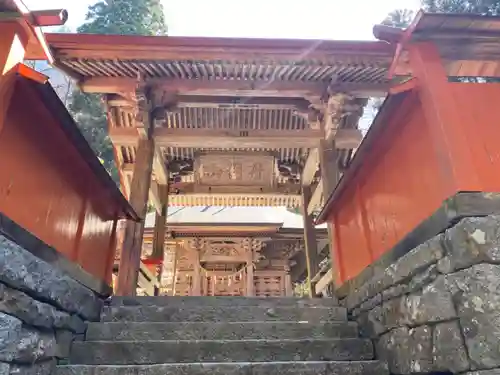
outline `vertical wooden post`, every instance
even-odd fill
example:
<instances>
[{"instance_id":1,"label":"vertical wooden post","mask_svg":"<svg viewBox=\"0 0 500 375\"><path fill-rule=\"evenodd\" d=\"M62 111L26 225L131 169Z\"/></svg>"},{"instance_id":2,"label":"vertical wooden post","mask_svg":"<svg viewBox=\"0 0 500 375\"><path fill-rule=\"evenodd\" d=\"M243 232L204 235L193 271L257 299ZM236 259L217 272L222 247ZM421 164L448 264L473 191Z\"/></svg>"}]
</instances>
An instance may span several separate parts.
<instances>
[{"instance_id":1,"label":"vertical wooden post","mask_svg":"<svg viewBox=\"0 0 500 375\"><path fill-rule=\"evenodd\" d=\"M333 141L329 141L325 139L320 141L319 154L321 177L321 182L323 185L323 192L325 199L331 195L335 188L340 178L340 174L338 166L338 152ZM335 235L335 231L334 224L328 221L327 226L331 264L331 267L334 275L338 274L335 271L336 265L334 261L335 241L334 243Z\"/></svg>"},{"instance_id":2,"label":"vertical wooden post","mask_svg":"<svg viewBox=\"0 0 500 375\"><path fill-rule=\"evenodd\" d=\"M247 261L246 270L246 291L247 297L254 297L255 295L254 277L254 273L253 262L251 261Z\"/></svg>"},{"instance_id":3,"label":"vertical wooden post","mask_svg":"<svg viewBox=\"0 0 500 375\"><path fill-rule=\"evenodd\" d=\"M136 294L136 290L142 247L144 227L144 220L138 223L128 221L126 225L122 250L121 254L116 294L124 296L132 296ZM147 204L152 171L152 163L154 151L154 139L145 139L139 141L137 155L132 180L130 198L130 203L140 218L144 218L147 212Z\"/></svg>"},{"instance_id":4,"label":"vertical wooden post","mask_svg":"<svg viewBox=\"0 0 500 375\"><path fill-rule=\"evenodd\" d=\"M340 177L337 163L338 153L336 148L334 142L329 142L326 140L320 140L319 155L321 174L321 179L323 186L323 192L325 197L327 197L332 193L336 186Z\"/></svg>"},{"instance_id":5,"label":"vertical wooden post","mask_svg":"<svg viewBox=\"0 0 500 375\"><path fill-rule=\"evenodd\" d=\"M285 269L284 284L285 282L285 296L288 297L294 296L293 295L293 287L291 279L290 271L290 267L288 265Z\"/></svg>"},{"instance_id":6,"label":"vertical wooden post","mask_svg":"<svg viewBox=\"0 0 500 375\"><path fill-rule=\"evenodd\" d=\"M193 278L192 295L195 296L201 296L201 278L200 257L200 250L198 247L193 254L194 259L193 266Z\"/></svg>"},{"instance_id":7,"label":"vertical wooden post","mask_svg":"<svg viewBox=\"0 0 500 375\"><path fill-rule=\"evenodd\" d=\"M316 234L315 227L311 216L309 216L307 210L312 194L310 186L302 186L302 212L304 232L304 238L306 258L307 276L307 286L310 298L314 297L314 287L312 284L311 279L315 276L319 269L319 265L317 245Z\"/></svg>"}]
</instances>

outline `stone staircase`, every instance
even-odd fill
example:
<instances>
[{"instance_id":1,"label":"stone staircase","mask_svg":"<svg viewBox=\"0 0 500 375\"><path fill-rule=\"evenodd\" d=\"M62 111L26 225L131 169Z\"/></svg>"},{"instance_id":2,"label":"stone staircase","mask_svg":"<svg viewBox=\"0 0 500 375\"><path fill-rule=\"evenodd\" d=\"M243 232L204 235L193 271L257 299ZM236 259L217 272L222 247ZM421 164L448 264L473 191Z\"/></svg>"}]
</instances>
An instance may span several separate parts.
<instances>
[{"instance_id":1,"label":"stone staircase","mask_svg":"<svg viewBox=\"0 0 500 375\"><path fill-rule=\"evenodd\" d=\"M84 341L74 341L71 350L69 364L57 366L57 375L127 375L146 374L150 375L221 374L241 375L280 374L310 374L383 375L388 374L386 364L374 360L372 341L359 338L356 324L347 321L346 309L333 305L334 299L254 298L232 297L145 297L127 298L114 298L109 306L104 307L100 323L90 323Z\"/></svg>"}]
</instances>

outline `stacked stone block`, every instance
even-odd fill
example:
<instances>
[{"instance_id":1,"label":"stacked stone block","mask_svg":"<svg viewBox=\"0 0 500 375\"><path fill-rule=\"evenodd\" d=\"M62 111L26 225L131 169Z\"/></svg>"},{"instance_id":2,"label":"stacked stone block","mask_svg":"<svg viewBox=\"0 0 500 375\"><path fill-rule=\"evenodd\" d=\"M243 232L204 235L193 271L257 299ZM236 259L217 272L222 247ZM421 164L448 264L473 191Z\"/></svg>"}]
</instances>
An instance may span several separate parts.
<instances>
[{"instance_id":1,"label":"stacked stone block","mask_svg":"<svg viewBox=\"0 0 500 375\"><path fill-rule=\"evenodd\" d=\"M391 374L408 374L442 372L478 374L500 373L500 216L465 218L454 226L404 255L387 268L374 268L372 277L360 287L350 293L340 302L347 307L352 317L359 323L362 335L375 339L377 358L388 361Z\"/></svg>"},{"instance_id":2,"label":"stacked stone block","mask_svg":"<svg viewBox=\"0 0 500 375\"><path fill-rule=\"evenodd\" d=\"M0 234L0 375L21 374L43 375L52 373L58 359L67 358L72 342L84 334L86 327L86 321L98 320L103 301L93 292L53 266L41 260L6 237Z\"/></svg>"}]
</instances>

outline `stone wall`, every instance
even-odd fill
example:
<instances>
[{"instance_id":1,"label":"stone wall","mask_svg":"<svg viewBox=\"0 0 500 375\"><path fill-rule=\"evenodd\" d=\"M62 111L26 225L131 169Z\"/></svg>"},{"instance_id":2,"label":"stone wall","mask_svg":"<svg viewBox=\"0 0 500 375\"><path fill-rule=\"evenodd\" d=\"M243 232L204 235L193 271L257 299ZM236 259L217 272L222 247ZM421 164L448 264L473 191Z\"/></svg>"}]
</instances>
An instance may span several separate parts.
<instances>
[{"instance_id":1,"label":"stone wall","mask_svg":"<svg viewBox=\"0 0 500 375\"><path fill-rule=\"evenodd\" d=\"M387 268L375 269L372 278L341 300L354 319L358 321L362 335L374 339L377 357L386 360L392 374L409 374L439 372L466 373L475 375L500 373L500 215L478 218L466 218L451 228L409 252Z\"/></svg>"},{"instance_id":2,"label":"stone wall","mask_svg":"<svg viewBox=\"0 0 500 375\"><path fill-rule=\"evenodd\" d=\"M86 328L86 321L98 320L103 301L93 292L57 268L42 260L4 236L0 234L0 375L15 374L33 374L39 375L50 374L57 360L64 360L68 355L72 341L83 336Z\"/></svg>"}]
</instances>

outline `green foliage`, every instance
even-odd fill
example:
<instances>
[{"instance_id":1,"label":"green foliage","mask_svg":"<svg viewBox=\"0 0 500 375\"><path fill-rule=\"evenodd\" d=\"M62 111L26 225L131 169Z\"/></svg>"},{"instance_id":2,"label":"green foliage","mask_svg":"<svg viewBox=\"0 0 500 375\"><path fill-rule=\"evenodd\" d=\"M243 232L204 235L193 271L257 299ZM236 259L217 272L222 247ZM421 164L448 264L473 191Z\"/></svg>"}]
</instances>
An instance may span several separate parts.
<instances>
[{"instance_id":1,"label":"green foliage","mask_svg":"<svg viewBox=\"0 0 500 375\"><path fill-rule=\"evenodd\" d=\"M500 0L421 0L421 6L424 11L435 13L470 13L486 15L500 15ZM382 23L389 26L404 28L408 26L415 15L413 11L406 9L399 9L391 12Z\"/></svg>"},{"instance_id":2,"label":"green foliage","mask_svg":"<svg viewBox=\"0 0 500 375\"><path fill-rule=\"evenodd\" d=\"M163 10L160 0L102 0L89 7L86 17L87 22L78 28L78 33L120 34L118 35L165 35L167 32Z\"/></svg>"},{"instance_id":3,"label":"green foliage","mask_svg":"<svg viewBox=\"0 0 500 375\"><path fill-rule=\"evenodd\" d=\"M103 110L100 96L95 94L86 94L77 89L72 94L70 103L68 107L78 125L80 130L108 172L117 183L119 180L118 173L114 161L114 153L112 145L107 133L107 123L106 116Z\"/></svg>"},{"instance_id":4,"label":"green foliage","mask_svg":"<svg viewBox=\"0 0 500 375\"><path fill-rule=\"evenodd\" d=\"M165 35L167 31L164 18L163 8L159 0L102 0L89 7L85 23L76 30L80 33L107 34L136 35ZM86 94L75 88L72 94L69 109L83 134L114 180L118 183L118 174L114 161L114 154L112 145L108 136L106 116L102 104L101 95Z\"/></svg>"},{"instance_id":5,"label":"green foliage","mask_svg":"<svg viewBox=\"0 0 500 375\"><path fill-rule=\"evenodd\" d=\"M423 9L429 12L456 13L473 13L487 15L496 15L500 13L500 1L496 0L422 0L422 5Z\"/></svg>"},{"instance_id":6,"label":"green foliage","mask_svg":"<svg viewBox=\"0 0 500 375\"><path fill-rule=\"evenodd\" d=\"M410 24L413 19L415 15L413 11L406 9L399 9L391 12L384 20L382 24L389 26L401 28L406 28Z\"/></svg>"}]
</instances>

